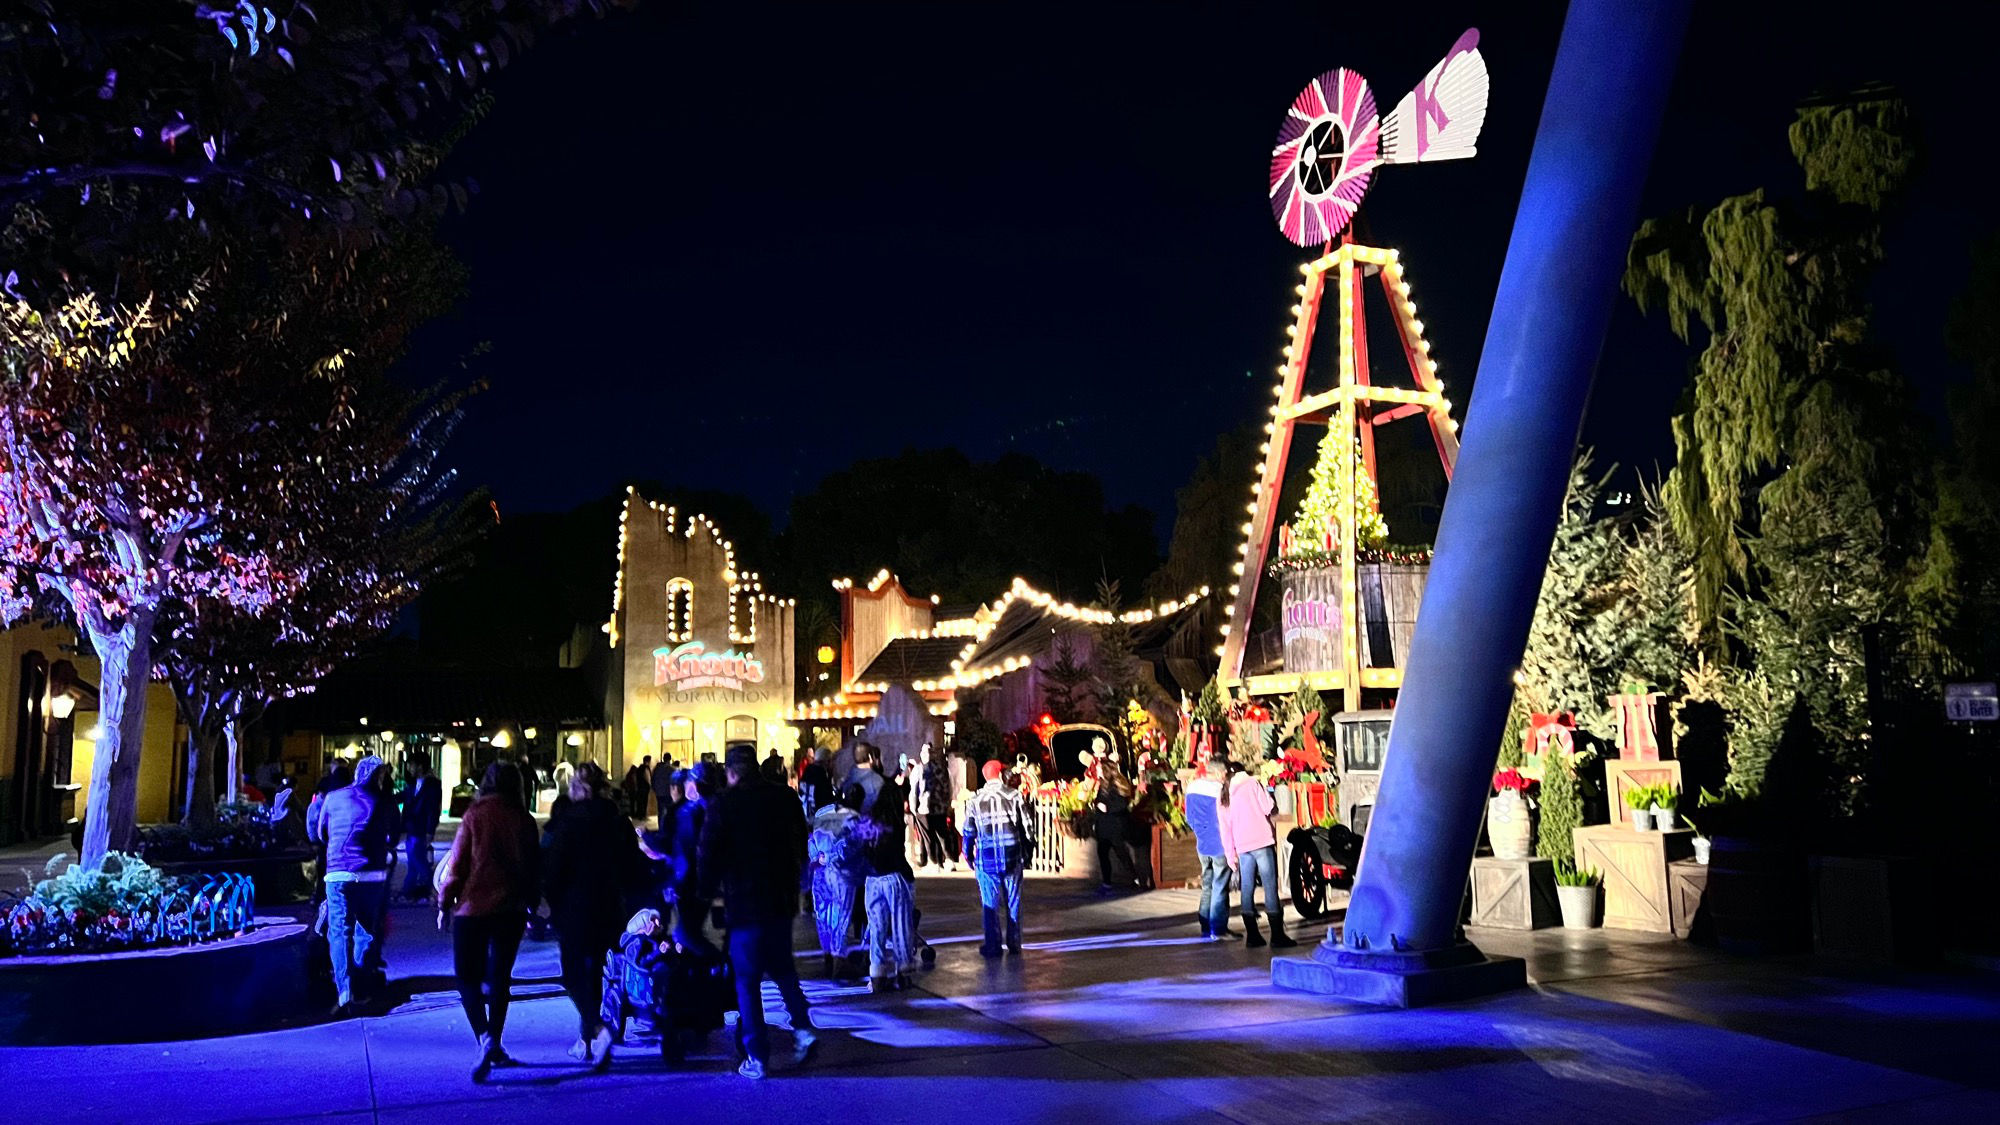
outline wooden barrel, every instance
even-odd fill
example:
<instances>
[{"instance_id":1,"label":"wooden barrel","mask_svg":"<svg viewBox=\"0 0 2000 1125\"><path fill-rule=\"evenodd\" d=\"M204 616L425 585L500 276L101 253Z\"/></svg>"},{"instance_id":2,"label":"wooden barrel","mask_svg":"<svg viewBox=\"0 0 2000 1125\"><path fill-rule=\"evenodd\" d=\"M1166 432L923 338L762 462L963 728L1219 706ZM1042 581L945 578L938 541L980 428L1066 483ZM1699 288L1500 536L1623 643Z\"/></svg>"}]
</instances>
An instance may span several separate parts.
<instances>
[{"instance_id":1,"label":"wooden barrel","mask_svg":"<svg viewBox=\"0 0 2000 1125\"><path fill-rule=\"evenodd\" d=\"M1701 898L1701 915L1715 943L1728 951L1751 954L1785 953L1809 949L1811 942L1809 888L1805 855L1798 849L1764 841L1718 836L1712 845L1707 884Z\"/></svg>"}]
</instances>

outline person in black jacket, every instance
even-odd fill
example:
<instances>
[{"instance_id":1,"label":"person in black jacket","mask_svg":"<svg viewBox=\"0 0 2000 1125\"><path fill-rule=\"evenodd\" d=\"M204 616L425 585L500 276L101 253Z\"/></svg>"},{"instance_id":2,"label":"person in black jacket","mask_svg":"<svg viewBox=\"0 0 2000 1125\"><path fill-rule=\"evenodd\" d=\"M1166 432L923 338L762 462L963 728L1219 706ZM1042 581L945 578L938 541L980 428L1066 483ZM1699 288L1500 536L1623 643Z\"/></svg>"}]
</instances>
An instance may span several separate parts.
<instances>
[{"instance_id":1,"label":"person in black jacket","mask_svg":"<svg viewBox=\"0 0 2000 1125\"><path fill-rule=\"evenodd\" d=\"M558 940L564 987L579 1013L579 1040L569 1053L580 1061L592 1061L600 1070L610 1062L611 1033L600 1017L600 990L606 955L624 928L623 896L643 878L642 861L631 822L610 795L603 771L593 763L582 763L571 777L568 806L549 823L542 845L543 887Z\"/></svg>"},{"instance_id":2,"label":"person in black jacket","mask_svg":"<svg viewBox=\"0 0 2000 1125\"><path fill-rule=\"evenodd\" d=\"M767 976L777 984L791 1018L795 1062L804 1063L817 1039L810 1022L810 1009L793 962L791 935L806 857L807 826L799 802L789 788L770 785L762 779L754 744L736 743L726 748L725 761L728 788L715 797L702 825L697 865L704 899L723 898L729 952L739 1001L738 1040L744 1059L737 1072L747 1078L762 1078L769 1058L768 1035L762 1004L761 981Z\"/></svg>"}]
</instances>

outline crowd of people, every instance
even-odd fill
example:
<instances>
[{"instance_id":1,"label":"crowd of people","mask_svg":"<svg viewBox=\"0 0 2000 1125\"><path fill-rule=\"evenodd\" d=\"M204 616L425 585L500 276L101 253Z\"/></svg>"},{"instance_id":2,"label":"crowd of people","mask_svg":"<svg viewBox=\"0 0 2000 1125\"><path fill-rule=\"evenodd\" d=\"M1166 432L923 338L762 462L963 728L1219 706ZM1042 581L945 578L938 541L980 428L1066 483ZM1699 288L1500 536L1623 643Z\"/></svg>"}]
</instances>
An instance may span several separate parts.
<instances>
[{"instance_id":1,"label":"crowd of people","mask_svg":"<svg viewBox=\"0 0 2000 1125\"><path fill-rule=\"evenodd\" d=\"M665 1056L675 1059L734 1011L739 1073L761 1078L772 1057L761 982L772 980L788 1012L792 1059L803 1063L818 1040L792 955L792 922L807 902L828 979L865 980L872 993L900 990L936 956L922 935L913 865L969 868L979 887L984 958L1020 956L1023 882L1039 843L1024 770L988 761L976 790L961 790L930 745L890 772L876 746L861 741L839 757L825 749L810 750L794 776L775 753L760 761L752 744L731 744L720 765L640 762L617 785L592 761L564 768L545 826L536 824L527 776L510 760L488 765L445 857L433 863L432 844L443 810L443 787L421 754L413 755L400 791L381 757L334 763L305 812L307 833L325 850L321 919L339 1015L354 1011L385 986L384 925L398 853L407 866L396 895L435 901L439 928L448 930L460 1000L477 1043L472 1078L484 1082L495 1068L513 1065L503 1043L513 966L530 929L557 941L563 987L578 1016L571 1057L593 1067L607 1067L631 1017L653 1025ZM1278 898L1273 798L1257 780L1218 757L1200 765L1185 798L1201 862L1200 930L1204 939L1227 940L1231 884L1241 885L1244 940L1266 945L1254 901L1261 886L1271 946L1291 947ZM1091 825L1108 887L1115 867L1140 887L1151 885L1130 836L1135 802L1151 799L1109 762L1100 768Z\"/></svg>"}]
</instances>

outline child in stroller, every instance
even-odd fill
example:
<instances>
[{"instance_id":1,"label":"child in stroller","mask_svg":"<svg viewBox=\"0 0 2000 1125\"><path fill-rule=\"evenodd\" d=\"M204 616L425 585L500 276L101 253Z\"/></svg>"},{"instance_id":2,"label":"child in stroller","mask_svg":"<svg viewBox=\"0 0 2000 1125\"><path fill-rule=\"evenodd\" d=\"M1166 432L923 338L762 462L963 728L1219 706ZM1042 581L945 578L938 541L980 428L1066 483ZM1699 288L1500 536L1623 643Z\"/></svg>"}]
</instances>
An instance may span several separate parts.
<instances>
[{"instance_id":1,"label":"child in stroller","mask_svg":"<svg viewBox=\"0 0 2000 1125\"><path fill-rule=\"evenodd\" d=\"M657 909L645 908L634 913L616 949L606 959L600 1013L616 1041L623 1043L627 1017L635 1015L659 1035L661 1057L671 1063L681 1063L690 1048L699 1046L711 1032L725 1025L724 1014L735 1006L735 989L727 961L708 950L673 943Z\"/></svg>"}]
</instances>

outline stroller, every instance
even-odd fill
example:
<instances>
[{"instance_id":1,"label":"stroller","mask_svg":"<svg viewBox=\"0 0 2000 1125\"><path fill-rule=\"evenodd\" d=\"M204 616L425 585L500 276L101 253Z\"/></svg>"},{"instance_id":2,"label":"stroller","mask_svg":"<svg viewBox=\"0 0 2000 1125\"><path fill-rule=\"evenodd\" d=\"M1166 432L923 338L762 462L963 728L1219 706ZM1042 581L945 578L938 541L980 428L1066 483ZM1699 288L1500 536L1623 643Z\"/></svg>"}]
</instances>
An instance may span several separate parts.
<instances>
[{"instance_id":1,"label":"stroller","mask_svg":"<svg viewBox=\"0 0 2000 1125\"><path fill-rule=\"evenodd\" d=\"M689 1048L725 1024L725 1014L736 1007L735 983L728 961L716 950L674 945L665 936L658 911L649 909L635 913L617 948L606 959L600 1015L618 1043L624 1041L628 1017L637 1016L659 1034L661 1058L673 1064L683 1061Z\"/></svg>"}]
</instances>

